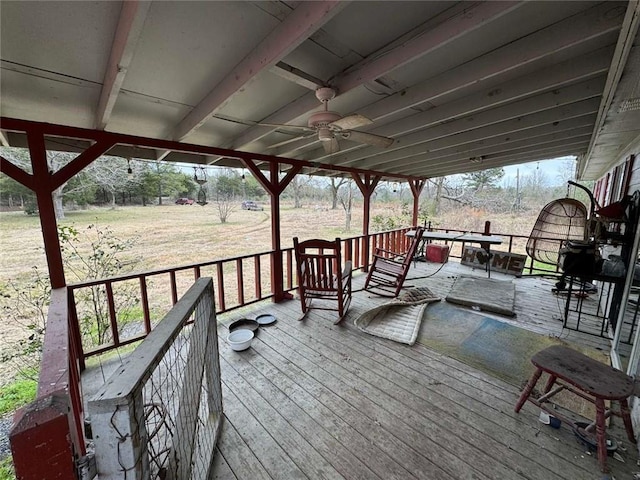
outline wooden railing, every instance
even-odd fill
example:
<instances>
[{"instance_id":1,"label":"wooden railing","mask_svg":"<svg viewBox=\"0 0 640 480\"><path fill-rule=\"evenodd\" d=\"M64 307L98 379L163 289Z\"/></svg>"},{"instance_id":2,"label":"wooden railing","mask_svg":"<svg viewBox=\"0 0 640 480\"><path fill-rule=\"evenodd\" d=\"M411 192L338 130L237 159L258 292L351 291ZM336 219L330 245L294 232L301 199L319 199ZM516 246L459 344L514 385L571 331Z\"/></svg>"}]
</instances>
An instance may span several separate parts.
<instances>
[{"instance_id":1,"label":"wooden railing","mask_svg":"<svg viewBox=\"0 0 640 480\"><path fill-rule=\"evenodd\" d=\"M150 333L157 321L164 316L193 282L202 276L209 276L213 278L218 313L231 311L273 297L271 281L272 263L276 257L275 252L269 251L216 260L78 283L68 286L69 304L69 321L79 358L81 371L85 368L85 359L141 340ZM405 250L408 240L405 234L410 228L396 230L342 239L344 259L352 260L354 269L367 269L371 261L371 255L377 245L387 249ZM283 290L289 292L297 288L293 248L285 248L283 252ZM130 319L135 315L141 319L133 325Z\"/></svg>"}]
</instances>

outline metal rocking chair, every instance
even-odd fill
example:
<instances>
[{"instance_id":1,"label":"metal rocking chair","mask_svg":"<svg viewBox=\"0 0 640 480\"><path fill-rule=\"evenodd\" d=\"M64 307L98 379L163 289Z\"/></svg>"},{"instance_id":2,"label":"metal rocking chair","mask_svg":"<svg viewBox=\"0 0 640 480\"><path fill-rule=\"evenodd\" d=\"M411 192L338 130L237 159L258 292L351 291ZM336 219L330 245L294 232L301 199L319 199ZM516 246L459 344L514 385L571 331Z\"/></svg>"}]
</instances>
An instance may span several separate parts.
<instances>
[{"instance_id":1,"label":"metal rocking chair","mask_svg":"<svg viewBox=\"0 0 640 480\"><path fill-rule=\"evenodd\" d=\"M341 243L339 237L334 241L315 239L299 242L296 236L293 240L296 261L299 293L303 315L300 319L301 321L311 308L322 310L333 310L338 312L338 319L333 323L338 324L344 317L350 305L352 292L352 262L347 260L342 268ZM311 302L315 300L313 308Z\"/></svg>"},{"instance_id":2,"label":"metal rocking chair","mask_svg":"<svg viewBox=\"0 0 640 480\"><path fill-rule=\"evenodd\" d=\"M376 248L374 255L374 259L365 283L364 290L374 293L381 296L393 297L397 297L403 286L414 256L422 239L424 228L417 227L415 235L411 244L406 252L393 252L380 248Z\"/></svg>"}]
</instances>

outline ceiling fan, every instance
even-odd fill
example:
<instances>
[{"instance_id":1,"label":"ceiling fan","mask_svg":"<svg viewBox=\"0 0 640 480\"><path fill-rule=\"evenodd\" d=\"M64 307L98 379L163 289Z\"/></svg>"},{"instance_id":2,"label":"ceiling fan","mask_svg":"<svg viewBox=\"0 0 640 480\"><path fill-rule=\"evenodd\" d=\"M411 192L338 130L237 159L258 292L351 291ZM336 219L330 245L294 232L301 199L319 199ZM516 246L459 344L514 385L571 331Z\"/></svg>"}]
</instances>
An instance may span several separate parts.
<instances>
[{"instance_id":1,"label":"ceiling fan","mask_svg":"<svg viewBox=\"0 0 640 480\"><path fill-rule=\"evenodd\" d=\"M274 148L279 147L302 138L316 136L321 142L326 153L331 154L340 151L339 138L346 139L370 145L384 148L389 147L395 139L360 131L354 129L374 122L360 114L355 114L343 117L339 113L328 110L328 102L335 97L336 91L329 87L321 87L316 90L315 95L324 106L324 110L314 113L309 117L307 126L262 123L258 125L299 130L304 131L302 135L267 147Z\"/></svg>"}]
</instances>

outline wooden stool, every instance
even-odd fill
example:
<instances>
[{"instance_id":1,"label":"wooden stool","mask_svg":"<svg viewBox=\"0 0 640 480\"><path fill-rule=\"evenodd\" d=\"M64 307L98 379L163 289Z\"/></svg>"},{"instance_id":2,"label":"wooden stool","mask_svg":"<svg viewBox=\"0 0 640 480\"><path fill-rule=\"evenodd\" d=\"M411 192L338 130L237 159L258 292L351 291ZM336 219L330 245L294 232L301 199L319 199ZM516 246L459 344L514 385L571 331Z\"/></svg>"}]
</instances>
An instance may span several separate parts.
<instances>
[{"instance_id":1,"label":"wooden stool","mask_svg":"<svg viewBox=\"0 0 640 480\"><path fill-rule=\"evenodd\" d=\"M595 404L596 410L596 419L595 423L598 460L603 472L607 472L606 418L612 414L622 417L629 440L636 443L633 432L627 398L634 393L634 379L624 373L568 347L560 346L552 346L535 354L530 360L537 369L530 378L515 407L517 414L527 400L552 415L568 423L573 423L571 420L564 418L551 408L543 405L554 395L565 389ZM542 396L536 399L529 396L543 372L549 373L549 377ZM605 409L604 400L617 401L620 405L620 412ZM558 386L552 390L557 381ZM586 430L591 431L590 425Z\"/></svg>"}]
</instances>

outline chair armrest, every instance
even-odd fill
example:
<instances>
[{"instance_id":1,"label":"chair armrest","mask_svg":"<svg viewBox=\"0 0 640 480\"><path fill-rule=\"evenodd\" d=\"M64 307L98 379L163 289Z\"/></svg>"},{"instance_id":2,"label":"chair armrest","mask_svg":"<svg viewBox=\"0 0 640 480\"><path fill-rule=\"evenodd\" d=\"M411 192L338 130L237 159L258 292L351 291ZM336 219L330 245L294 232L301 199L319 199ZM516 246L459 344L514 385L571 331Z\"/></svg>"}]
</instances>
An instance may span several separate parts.
<instances>
[{"instance_id":1,"label":"chair armrest","mask_svg":"<svg viewBox=\"0 0 640 480\"><path fill-rule=\"evenodd\" d=\"M393 257L387 257L379 255L377 252L374 255L374 263L377 259L378 260L390 263L398 264L399 265L404 263L404 260L401 261L397 260ZM396 257L405 257L406 255L407 254L402 254L385 250L382 251L392 254Z\"/></svg>"}]
</instances>

